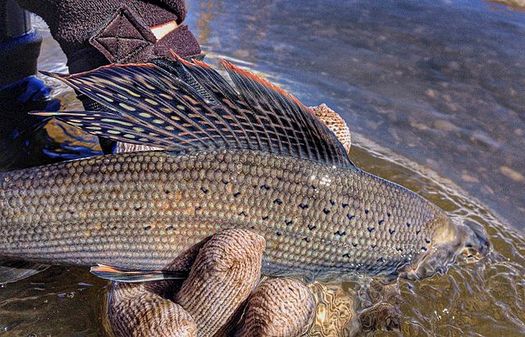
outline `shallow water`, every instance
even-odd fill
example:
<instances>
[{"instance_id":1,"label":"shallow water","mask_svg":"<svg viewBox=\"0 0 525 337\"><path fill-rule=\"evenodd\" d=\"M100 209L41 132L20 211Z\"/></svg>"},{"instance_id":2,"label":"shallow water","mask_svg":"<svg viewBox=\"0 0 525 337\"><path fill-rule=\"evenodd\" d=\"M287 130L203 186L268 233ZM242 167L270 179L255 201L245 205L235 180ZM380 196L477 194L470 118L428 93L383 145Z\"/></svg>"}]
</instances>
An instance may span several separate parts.
<instances>
[{"instance_id":1,"label":"shallow water","mask_svg":"<svg viewBox=\"0 0 525 337\"><path fill-rule=\"evenodd\" d=\"M400 331L375 333L379 336L525 336L525 239L523 235L525 208L525 156L523 152L525 123L525 13L512 11L502 6L472 1L395 1L370 2L360 1L305 1L301 2L269 1L194 1L190 3L189 23L202 43L211 63L219 57L231 58L259 72L293 92L309 105L325 102L343 114L353 130L355 144L350 155L359 167L417 191L453 215L483 226L489 234L494 252L478 264L452 267L447 274L420 281L400 281L403 319ZM27 280L0 288L0 336L107 336L101 324L105 284L81 268L54 267ZM97 151L95 140L54 124L47 129L56 140L68 144L60 147L50 140L45 149L49 154L70 155ZM41 69L65 72L64 58L54 43L47 37L41 59ZM49 81L66 106L78 105L71 92L55 82Z\"/></svg>"}]
</instances>

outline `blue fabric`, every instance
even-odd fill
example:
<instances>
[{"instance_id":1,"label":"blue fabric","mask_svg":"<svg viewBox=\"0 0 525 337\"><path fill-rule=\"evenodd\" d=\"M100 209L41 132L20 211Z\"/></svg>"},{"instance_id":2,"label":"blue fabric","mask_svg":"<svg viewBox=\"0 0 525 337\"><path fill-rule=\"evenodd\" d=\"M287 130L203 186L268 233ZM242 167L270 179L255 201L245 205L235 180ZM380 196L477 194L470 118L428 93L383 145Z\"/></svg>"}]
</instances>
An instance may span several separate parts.
<instances>
[{"instance_id":1,"label":"blue fabric","mask_svg":"<svg viewBox=\"0 0 525 337\"><path fill-rule=\"evenodd\" d=\"M37 42L40 42L42 38L40 33L34 29L25 34L2 41L0 41L0 56L5 53L9 53L11 50L16 49L21 45L29 44Z\"/></svg>"},{"instance_id":2,"label":"blue fabric","mask_svg":"<svg viewBox=\"0 0 525 337\"><path fill-rule=\"evenodd\" d=\"M52 99L50 95L51 90L49 89L41 79L33 75L34 76L29 76L15 82L0 87L0 97L6 98L10 98L14 101L15 105L20 105L19 110L28 112L29 111L26 107L35 108L34 104L42 103L37 107L44 111L57 111L60 107L60 101L57 99Z\"/></svg>"}]
</instances>

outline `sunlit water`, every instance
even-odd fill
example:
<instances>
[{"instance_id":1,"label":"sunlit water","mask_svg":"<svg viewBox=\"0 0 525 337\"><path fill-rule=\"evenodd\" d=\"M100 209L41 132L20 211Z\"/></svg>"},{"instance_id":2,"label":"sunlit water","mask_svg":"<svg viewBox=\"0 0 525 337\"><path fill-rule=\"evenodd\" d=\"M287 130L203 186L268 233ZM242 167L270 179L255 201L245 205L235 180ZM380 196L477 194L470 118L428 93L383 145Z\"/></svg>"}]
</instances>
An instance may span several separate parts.
<instances>
[{"instance_id":1,"label":"sunlit water","mask_svg":"<svg viewBox=\"0 0 525 337\"><path fill-rule=\"evenodd\" d=\"M233 1L195 1L191 3L189 23L196 33L212 63L219 57L231 58L258 71L293 92L309 105L325 102L342 113L351 126L355 143L350 157L361 168L411 188L454 215L483 226L489 234L494 249L488 258L477 264L452 267L447 274L420 281L400 281L403 319L400 331L378 332L377 336L525 336L525 240L521 231L525 226L524 217L525 103L525 15L499 6L471 1L447 2L417 2L303 1L299 4L282 1L247 1L240 4ZM105 283L81 268L52 267L45 272L23 281L0 288L0 336L107 336L102 324ZM49 133L65 147L52 142L45 144L47 153L76 156L80 152L97 154L96 140L55 125L48 126ZM48 37L41 58L41 69L65 72L63 56ZM56 95L69 107L78 106L72 93L52 80Z\"/></svg>"}]
</instances>

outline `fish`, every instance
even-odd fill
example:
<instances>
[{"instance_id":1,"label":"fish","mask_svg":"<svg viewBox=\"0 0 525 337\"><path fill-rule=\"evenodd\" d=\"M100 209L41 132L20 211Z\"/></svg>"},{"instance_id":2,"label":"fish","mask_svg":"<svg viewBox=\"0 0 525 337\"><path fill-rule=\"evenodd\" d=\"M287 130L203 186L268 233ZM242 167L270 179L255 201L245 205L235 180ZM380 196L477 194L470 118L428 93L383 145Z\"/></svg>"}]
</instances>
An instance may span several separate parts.
<instances>
[{"instance_id":1,"label":"fish","mask_svg":"<svg viewBox=\"0 0 525 337\"><path fill-rule=\"evenodd\" d=\"M266 239L262 273L270 276L293 275L311 280L344 279L363 275L416 278L426 277L442 271L462 255L483 257L491 249L486 235L449 216L440 208L408 189L358 168L334 133L294 96L259 76L222 59L221 64L229 79L208 64L197 60L185 60L175 55L173 59L161 59L148 63L104 66L94 70L72 75L46 74L62 81L103 108L99 111L34 112L38 116L58 119L94 135L115 141L150 147L155 150L111 154L0 173L0 258L41 264L92 266L108 279L126 281L129 274L134 282L174 277L188 267L172 263L216 233L231 228L249 229ZM0 268L0 282L9 282L15 271Z\"/></svg>"}]
</instances>

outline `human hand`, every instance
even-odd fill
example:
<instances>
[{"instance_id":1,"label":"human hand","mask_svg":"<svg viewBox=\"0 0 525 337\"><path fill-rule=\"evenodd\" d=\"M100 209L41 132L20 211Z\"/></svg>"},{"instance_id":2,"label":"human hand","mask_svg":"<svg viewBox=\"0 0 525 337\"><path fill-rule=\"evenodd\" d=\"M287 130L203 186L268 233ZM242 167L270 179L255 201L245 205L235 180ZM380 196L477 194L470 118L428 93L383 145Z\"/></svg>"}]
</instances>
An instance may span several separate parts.
<instances>
[{"instance_id":1,"label":"human hand","mask_svg":"<svg viewBox=\"0 0 525 337\"><path fill-rule=\"evenodd\" d=\"M198 250L184 257L185 262L194 260L189 276L184 282L174 281L162 281L138 284L112 283L108 297L108 321L116 337L226 336L291 336L338 336L344 329L355 328L356 317L353 300L340 291L335 292L317 283L309 286L296 279L283 278L260 280L261 261L265 243L261 236L245 230L227 230L215 235ZM179 269L181 261L175 262ZM320 313L325 319L319 320Z\"/></svg>"}]
</instances>

